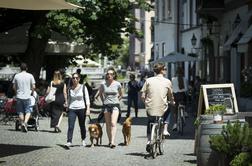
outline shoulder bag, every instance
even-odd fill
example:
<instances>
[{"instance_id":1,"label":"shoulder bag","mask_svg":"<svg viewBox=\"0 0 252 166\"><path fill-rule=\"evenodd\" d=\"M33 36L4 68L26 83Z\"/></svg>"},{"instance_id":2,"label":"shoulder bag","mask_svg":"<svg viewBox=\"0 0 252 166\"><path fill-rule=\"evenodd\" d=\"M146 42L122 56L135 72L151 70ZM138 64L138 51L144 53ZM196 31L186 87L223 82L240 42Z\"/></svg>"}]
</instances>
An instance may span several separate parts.
<instances>
[{"instance_id":1,"label":"shoulder bag","mask_svg":"<svg viewBox=\"0 0 252 166\"><path fill-rule=\"evenodd\" d=\"M52 82L51 81L49 94L45 97L46 104L47 102L48 104L54 101L55 101L55 95L57 88L56 88L52 86Z\"/></svg>"}]
</instances>

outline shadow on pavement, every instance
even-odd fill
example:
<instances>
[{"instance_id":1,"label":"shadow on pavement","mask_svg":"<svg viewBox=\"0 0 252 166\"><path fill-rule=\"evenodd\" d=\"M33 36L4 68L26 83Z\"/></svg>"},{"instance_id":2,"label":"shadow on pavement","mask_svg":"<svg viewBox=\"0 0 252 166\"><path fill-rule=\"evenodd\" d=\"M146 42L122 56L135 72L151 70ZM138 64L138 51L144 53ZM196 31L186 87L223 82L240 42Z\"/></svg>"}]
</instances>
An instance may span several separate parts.
<instances>
[{"instance_id":1,"label":"shadow on pavement","mask_svg":"<svg viewBox=\"0 0 252 166\"><path fill-rule=\"evenodd\" d=\"M55 144L58 146L66 150L67 150L71 149L66 146L61 144Z\"/></svg>"},{"instance_id":2,"label":"shadow on pavement","mask_svg":"<svg viewBox=\"0 0 252 166\"><path fill-rule=\"evenodd\" d=\"M126 153L126 155L129 155L142 157L146 157L146 154L144 153L134 152L136 153Z\"/></svg>"},{"instance_id":3,"label":"shadow on pavement","mask_svg":"<svg viewBox=\"0 0 252 166\"><path fill-rule=\"evenodd\" d=\"M51 147L43 146L34 146L20 145L4 144L0 144L0 158L3 157L14 155L18 154L25 153L36 150L45 148L49 148Z\"/></svg>"},{"instance_id":4,"label":"shadow on pavement","mask_svg":"<svg viewBox=\"0 0 252 166\"><path fill-rule=\"evenodd\" d=\"M195 154L193 153L188 153L190 154L185 154L183 155L191 156L195 156Z\"/></svg>"},{"instance_id":5,"label":"shadow on pavement","mask_svg":"<svg viewBox=\"0 0 252 166\"><path fill-rule=\"evenodd\" d=\"M39 132L43 132L52 133L58 133L52 130L39 130Z\"/></svg>"},{"instance_id":6,"label":"shadow on pavement","mask_svg":"<svg viewBox=\"0 0 252 166\"><path fill-rule=\"evenodd\" d=\"M192 164L196 164L198 162L195 160L184 160L184 162L191 163Z\"/></svg>"},{"instance_id":7,"label":"shadow on pavement","mask_svg":"<svg viewBox=\"0 0 252 166\"><path fill-rule=\"evenodd\" d=\"M185 139L189 139L194 140L195 139L194 134L194 132L188 132L183 134L182 136L175 132L171 132L171 136L167 138L170 139L175 139L179 140L180 139L184 140Z\"/></svg>"}]
</instances>

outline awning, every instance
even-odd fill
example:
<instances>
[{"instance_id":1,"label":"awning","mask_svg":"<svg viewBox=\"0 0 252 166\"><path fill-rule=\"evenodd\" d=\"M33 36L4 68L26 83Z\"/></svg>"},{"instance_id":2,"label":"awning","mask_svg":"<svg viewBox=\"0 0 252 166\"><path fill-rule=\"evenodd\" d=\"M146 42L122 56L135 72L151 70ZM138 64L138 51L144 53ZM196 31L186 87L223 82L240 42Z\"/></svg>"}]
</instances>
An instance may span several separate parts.
<instances>
[{"instance_id":1,"label":"awning","mask_svg":"<svg viewBox=\"0 0 252 166\"><path fill-rule=\"evenodd\" d=\"M21 26L11 29L8 32L0 33L0 55L6 55L23 54L25 51L27 47L28 41L27 31L28 31L31 24L30 23L26 23ZM45 52L49 55L59 54L66 55L86 54L88 50L87 46L83 44L78 44L75 42L69 42L69 40L64 36L58 33L53 31L51 37L48 42Z\"/></svg>"},{"instance_id":2,"label":"awning","mask_svg":"<svg viewBox=\"0 0 252 166\"><path fill-rule=\"evenodd\" d=\"M0 0L0 8L9 8L13 9L30 10L54 10L69 9L84 8L77 5L70 3L66 2L63 0Z\"/></svg>"},{"instance_id":3,"label":"awning","mask_svg":"<svg viewBox=\"0 0 252 166\"><path fill-rule=\"evenodd\" d=\"M228 50L230 49L232 44L238 42L241 38L243 34L245 34L246 31L248 26L248 21L252 14L251 10L244 18L243 17L241 23L235 28L228 39L224 44L224 50Z\"/></svg>"},{"instance_id":4,"label":"awning","mask_svg":"<svg viewBox=\"0 0 252 166\"><path fill-rule=\"evenodd\" d=\"M46 53L49 54L53 55L56 54L72 55L81 54L86 54L88 49L87 50L87 46L83 44L78 44L74 42L54 42L48 42L47 46L45 50Z\"/></svg>"},{"instance_id":5,"label":"awning","mask_svg":"<svg viewBox=\"0 0 252 166\"><path fill-rule=\"evenodd\" d=\"M243 44L247 44L252 38L252 25L250 25L250 26L242 37L237 44L242 45Z\"/></svg>"},{"instance_id":6,"label":"awning","mask_svg":"<svg viewBox=\"0 0 252 166\"><path fill-rule=\"evenodd\" d=\"M181 62L194 61L198 61L198 59L199 58L190 56L180 53L176 52L172 52L170 53L164 57L161 58L151 62L149 63L154 64L159 62L163 62L165 63L169 62L170 63Z\"/></svg>"}]
</instances>

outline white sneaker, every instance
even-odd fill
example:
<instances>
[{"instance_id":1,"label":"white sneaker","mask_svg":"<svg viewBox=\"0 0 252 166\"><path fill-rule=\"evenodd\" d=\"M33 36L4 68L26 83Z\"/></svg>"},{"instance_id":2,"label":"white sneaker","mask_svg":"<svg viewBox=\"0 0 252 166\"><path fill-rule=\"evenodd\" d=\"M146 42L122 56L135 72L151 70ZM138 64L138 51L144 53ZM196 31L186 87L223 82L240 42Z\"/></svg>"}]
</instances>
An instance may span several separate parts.
<instances>
[{"instance_id":1,"label":"white sneaker","mask_svg":"<svg viewBox=\"0 0 252 166\"><path fill-rule=\"evenodd\" d=\"M170 136L170 133L166 130L164 130L163 133L163 135L168 136Z\"/></svg>"},{"instance_id":2,"label":"white sneaker","mask_svg":"<svg viewBox=\"0 0 252 166\"><path fill-rule=\"evenodd\" d=\"M177 130L177 123L174 123L172 130Z\"/></svg>"},{"instance_id":3,"label":"white sneaker","mask_svg":"<svg viewBox=\"0 0 252 166\"><path fill-rule=\"evenodd\" d=\"M65 147L69 148L72 144L71 142L67 142L65 145Z\"/></svg>"},{"instance_id":4,"label":"white sneaker","mask_svg":"<svg viewBox=\"0 0 252 166\"><path fill-rule=\"evenodd\" d=\"M86 143L84 139L82 142L82 146L85 147L86 145Z\"/></svg>"}]
</instances>

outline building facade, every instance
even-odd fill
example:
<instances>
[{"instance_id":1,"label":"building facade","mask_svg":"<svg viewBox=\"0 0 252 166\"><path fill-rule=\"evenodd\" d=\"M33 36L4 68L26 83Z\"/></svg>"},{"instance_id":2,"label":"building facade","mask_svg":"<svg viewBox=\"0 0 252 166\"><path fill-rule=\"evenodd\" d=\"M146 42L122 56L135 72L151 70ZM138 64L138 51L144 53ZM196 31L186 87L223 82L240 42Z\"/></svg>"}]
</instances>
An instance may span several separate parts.
<instances>
[{"instance_id":1,"label":"building facade","mask_svg":"<svg viewBox=\"0 0 252 166\"><path fill-rule=\"evenodd\" d=\"M154 46L154 62L163 57L175 52L190 56L197 57L197 61L193 61L175 62L171 63L168 61L165 62L168 68L168 77L170 78L175 75L176 68L179 66L183 68L185 76L189 80L193 80L195 76L199 76L208 83L234 83L238 93L239 93L241 85L249 77L244 77L244 72L252 71L252 59L249 55L251 51L252 23L251 1L247 0L241 0L239 1L233 0L157 0L155 1Z\"/></svg>"},{"instance_id":2,"label":"building facade","mask_svg":"<svg viewBox=\"0 0 252 166\"><path fill-rule=\"evenodd\" d=\"M129 39L130 43L129 48L129 55L130 53L129 64L132 70L139 69L141 70L148 69L148 65L149 61L151 58L153 43L153 38L154 32L153 25L154 15L154 11L145 11L142 9L136 8L132 10L132 12L138 21L134 22L134 24L135 28L139 31L141 35L139 36L135 34L131 34Z\"/></svg>"}]
</instances>

